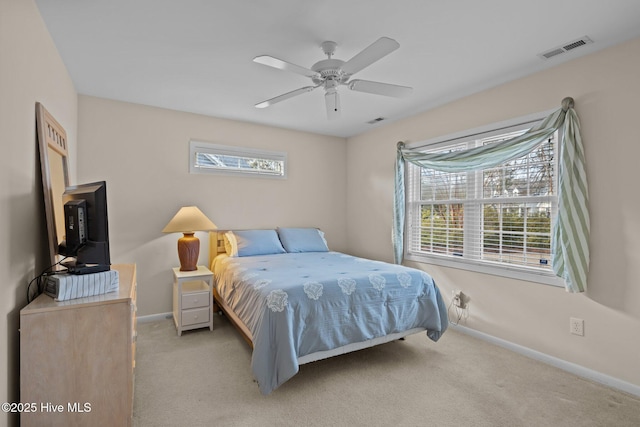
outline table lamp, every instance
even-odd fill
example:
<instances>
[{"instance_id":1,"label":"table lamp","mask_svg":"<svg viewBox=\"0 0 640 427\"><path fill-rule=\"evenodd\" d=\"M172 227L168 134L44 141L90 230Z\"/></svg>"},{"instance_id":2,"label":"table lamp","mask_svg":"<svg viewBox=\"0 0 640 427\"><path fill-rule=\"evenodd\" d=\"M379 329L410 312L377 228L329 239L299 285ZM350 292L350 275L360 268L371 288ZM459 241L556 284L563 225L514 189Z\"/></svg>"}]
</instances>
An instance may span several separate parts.
<instances>
[{"instance_id":1,"label":"table lamp","mask_svg":"<svg viewBox=\"0 0 640 427\"><path fill-rule=\"evenodd\" d=\"M182 232L184 236L178 239L178 254L180 262L180 271L193 271L197 270L197 263L199 255L200 243L198 238L194 236L195 231L208 231L217 229L216 225L211 221L195 206L182 207L161 232L167 233Z\"/></svg>"}]
</instances>

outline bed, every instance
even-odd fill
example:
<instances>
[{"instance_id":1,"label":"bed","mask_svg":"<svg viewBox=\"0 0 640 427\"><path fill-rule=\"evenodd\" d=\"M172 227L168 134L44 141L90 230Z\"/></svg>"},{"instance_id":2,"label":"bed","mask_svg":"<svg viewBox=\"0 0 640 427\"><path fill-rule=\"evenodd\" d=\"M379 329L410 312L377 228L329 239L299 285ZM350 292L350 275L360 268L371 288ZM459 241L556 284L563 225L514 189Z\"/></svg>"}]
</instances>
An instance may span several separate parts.
<instances>
[{"instance_id":1,"label":"bed","mask_svg":"<svg viewBox=\"0 0 640 427\"><path fill-rule=\"evenodd\" d=\"M428 274L416 269L357 257L329 250L321 230L313 228L280 228L276 230L246 230L212 233L210 237L210 267L214 274L214 308L223 311L253 349L251 367L262 394L269 394L295 375L302 364L396 340L421 331L436 342L446 330L448 323L446 306L436 285Z\"/></svg>"}]
</instances>

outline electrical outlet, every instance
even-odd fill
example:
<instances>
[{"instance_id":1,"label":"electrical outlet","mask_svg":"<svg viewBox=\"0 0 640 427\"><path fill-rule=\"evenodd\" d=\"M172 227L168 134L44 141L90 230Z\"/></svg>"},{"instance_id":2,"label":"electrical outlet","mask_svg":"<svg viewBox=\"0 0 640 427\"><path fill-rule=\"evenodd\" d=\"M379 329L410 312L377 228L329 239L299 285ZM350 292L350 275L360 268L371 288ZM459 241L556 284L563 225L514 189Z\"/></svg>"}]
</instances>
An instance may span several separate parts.
<instances>
[{"instance_id":1,"label":"electrical outlet","mask_svg":"<svg viewBox=\"0 0 640 427\"><path fill-rule=\"evenodd\" d=\"M457 307L460 307L460 295L461 291L457 290L453 290L452 293L453 305Z\"/></svg>"},{"instance_id":2,"label":"electrical outlet","mask_svg":"<svg viewBox=\"0 0 640 427\"><path fill-rule=\"evenodd\" d=\"M583 319L575 318L570 318L570 333L576 335L580 336L584 336L584 321Z\"/></svg>"},{"instance_id":3,"label":"electrical outlet","mask_svg":"<svg viewBox=\"0 0 640 427\"><path fill-rule=\"evenodd\" d=\"M463 291L455 290L457 291L453 291L453 305L462 309L466 309L470 300L470 297L462 292Z\"/></svg>"}]
</instances>

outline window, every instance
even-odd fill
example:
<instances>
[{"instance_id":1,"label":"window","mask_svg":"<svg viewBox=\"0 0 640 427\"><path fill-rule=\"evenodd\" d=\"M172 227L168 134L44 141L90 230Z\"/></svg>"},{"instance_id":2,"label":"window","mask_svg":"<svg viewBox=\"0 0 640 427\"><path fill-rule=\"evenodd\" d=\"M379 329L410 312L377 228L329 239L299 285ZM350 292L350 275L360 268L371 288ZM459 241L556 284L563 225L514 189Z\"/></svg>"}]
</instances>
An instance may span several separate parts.
<instances>
[{"instance_id":1,"label":"window","mask_svg":"<svg viewBox=\"0 0 640 427\"><path fill-rule=\"evenodd\" d=\"M190 145L190 173L223 173L258 176L265 177L286 178L286 167L287 157L286 153L259 150L201 142L191 140Z\"/></svg>"},{"instance_id":2,"label":"window","mask_svg":"<svg viewBox=\"0 0 640 427\"><path fill-rule=\"evenodd\" d=\"M557 153L558 132L529 154L491 169L459 173L441 172L407 163L407 224L406 257L410 259L552 284L562 286L562 282L553 273L551 263L552 224L557 214ZM533 125L530 123L424 145L424 152L452 152L499 142L520 135Z\"/></svg>"}]
</instances>

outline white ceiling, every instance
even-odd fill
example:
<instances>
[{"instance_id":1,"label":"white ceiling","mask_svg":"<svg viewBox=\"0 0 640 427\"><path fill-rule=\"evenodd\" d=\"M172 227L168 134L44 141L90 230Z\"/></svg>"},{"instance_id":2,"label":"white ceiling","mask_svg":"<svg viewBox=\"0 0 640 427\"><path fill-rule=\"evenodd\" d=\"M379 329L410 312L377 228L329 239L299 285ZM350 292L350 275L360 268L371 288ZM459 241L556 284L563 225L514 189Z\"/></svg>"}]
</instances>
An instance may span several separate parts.
<instances>
[{"instance_id":1,"label":"white ceiling","mask_svg":"<svg viewBox=\"0 0 640 427\"><path fill-rule=\"evenodd\" d=\"M450 101L621 42L640 36L640 0L450 0L105 0L35 0L78 92L88 95L323 134L348 137ZM399 41L400 48L353 77L414 87L413 95L400 99L356 92L340 86L342 118L331 121L327 120L322 90L312 91L264 109L255 109L254 104L310 84L310 78L251 62L256 55L270 55L307 68L325 57L319 44L327 39L338 43L334 58L347 60L383 35ZM545 61L537 55L584 36L595 42ZM375 125L365 123L378 117L387 119Z\"/></svg>"}]
</instances>

